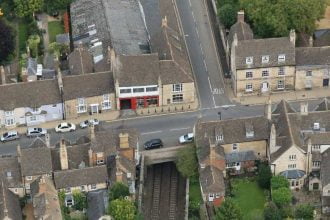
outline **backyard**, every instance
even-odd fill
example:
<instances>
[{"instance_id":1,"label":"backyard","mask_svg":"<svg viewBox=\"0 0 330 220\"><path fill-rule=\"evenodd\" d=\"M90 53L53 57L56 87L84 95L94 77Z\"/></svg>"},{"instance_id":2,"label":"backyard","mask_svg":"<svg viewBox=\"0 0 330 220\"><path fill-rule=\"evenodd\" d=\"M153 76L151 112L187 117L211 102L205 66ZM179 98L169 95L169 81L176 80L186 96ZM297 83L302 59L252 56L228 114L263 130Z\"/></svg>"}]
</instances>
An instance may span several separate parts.
<instances>
[{"instance_id":1,"label":"backyard","mask_svg":"<svg viewBox=\"0 0 330 220\"><path fill-rule=\"evenodd\" d=\"M258 186L257 182L251 179L233 179L232 182L233 192L232 190L233 195L233 199L237 204L241 211L243 216L243 220L251 220L258 219L258 217L263 215L264 204L266 203L266 197L264 191Z\"/></svg>"},{"instance_id":2,"label":"backyard","mask_svg":"<svg viewBox=\"0 0 330 220\"><path fill-rule=\"evenodd\" d=\"M198 177L193 177L190 179L189 186L189 217L193 219L194 218L199 219L199 208L203 201L201 195L200 187Z\"/></svg>"},{"instance_id":3,"label":"backyard","mask_svg":"<svg viewBox=\"0 0 330 220\"><path fill-rule=\"evenodd\" d=\"M64 33L64 28L61 22L62 21L52 21L48 22L48 28L49 38L49 42L51 43L56 41L56 35Z\"/></svg>"}]
</instances>

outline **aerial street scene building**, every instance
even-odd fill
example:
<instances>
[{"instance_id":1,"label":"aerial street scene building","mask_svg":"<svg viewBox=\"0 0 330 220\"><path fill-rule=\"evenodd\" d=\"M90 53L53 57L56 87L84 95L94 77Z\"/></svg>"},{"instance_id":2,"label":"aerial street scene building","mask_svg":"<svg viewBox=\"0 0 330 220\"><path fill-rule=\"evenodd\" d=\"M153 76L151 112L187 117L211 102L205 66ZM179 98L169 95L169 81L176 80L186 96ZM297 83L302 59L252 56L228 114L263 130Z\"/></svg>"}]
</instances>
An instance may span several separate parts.
<instances>
[{"instance_id":1,"label":"aerial street scene building","mask_svg":"<svg viewBox=\"0 0 330 220\"><path fill-rule=\"evenodd\" d=\"M17 0L2 0L0 4L0 220L86 220L233 220L330 219L330 0L263 1L259 0Z\"/></svg>"}]
</instances>

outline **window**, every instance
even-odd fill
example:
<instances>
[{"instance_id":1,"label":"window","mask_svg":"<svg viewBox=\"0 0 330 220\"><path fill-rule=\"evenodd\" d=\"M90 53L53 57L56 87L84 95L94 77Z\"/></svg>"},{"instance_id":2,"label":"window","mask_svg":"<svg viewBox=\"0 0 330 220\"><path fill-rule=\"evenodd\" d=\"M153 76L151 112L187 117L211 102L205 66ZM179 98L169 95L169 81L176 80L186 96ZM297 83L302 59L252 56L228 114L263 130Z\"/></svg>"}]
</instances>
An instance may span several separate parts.
<instances>
[{"instance_id":1,"label":"window","mask_svg":"<svg viewBox=\"0 0 330 220\"><path fill-rule=\"evenodd\" d=\"M30 121L36 121L37 119L35 115L31 115L33 116L30 116Z\"/></svg>"},{"instance_id":2,"label":"window","mask_svg":"<svg viewBox=\"0 0 330 220\"><path fill-rule=\"evenodd\" d=\"M313 130L320 130L320 123L314 123L313 126Z\"/></svg>"},{"instance_id":3,"label":"window","mask_svg":"<svg viewBox=\"0 0 330 220\"><path fill-rule=\"evenodd\" d=\"M262 56L262 63L264 64L269 62L269 55L264 55L266 56Z\"/></svg>"},{"instance_id":4,"label":"window","mask_svg":"<svg viewBox=\"0 0 330 220\"><path fill-rule=\"evenodd\" d=\"M285 85L284 84L284 80L278 80L277 89L284 89Z\"/></svg>"},{"instance_id":5,"label":"window","mask_svg":"<svg viewBox=\"0 0 330 220\"><path fill-rule=\"evenodd\" d=\"M253 91L253 87L252 83L248 83L247 85L246 83L246 92L252 92Z\"/></svg>"},{"instance_id":6,"label":"window","mask_svg":"<svg viewBox=\"0 0 330 220\"><path fill-rule=\"evenodd\" d=\"M285 62L285 54L281 54L279 55L278 56L278 62Z\"/></svg>"},{"instance_id":7,"label":"window","mask_svg":"<svg viewBox=\"0 0 330 220\"><path fill-rule=\"evenodd\" d=\"M154 106L158 105L158 98L156 97L149 97L151 98L146 98L147 106Z\"/></svg>"},{"instance_id":8,"label":"window","mask_svg":"<svg viewBox=\"0 0 330 220\"><path fill-rule=\"evenodd\" d=\"M7 171L6 174L7 178L11 178L12 177L12 173L9 171Z\"/></svg>"},{"instance_id":9,"label":"window","mask_svg":"<svg viewBox=\"0 0 330 220\"><path fill-rule=\"evenodd\" d=\"M83 98L78 98L78 102L77 111L79 113L83 113L87 111L87 108L85 103L85 99Z\"/></svg>"},{"instance_id":10,"label":"window","mask_svg":"<svg viewBox=\"0 0 330 220\"><path fill-rule=\"evenodd\" d=\"M172 91L175 92L182 92L182 84L173 84L173 86Z\"/></svg>"},{"instance_id":11,"label":"window","mask_svg":"<svg viewBox=\"0 0 330 220\"><path fill-rule=\"evenodd\" d=\"M262 77L268 77L269 75L269 71L267 70L263 70L262 73Z\"/></svg>"},{"instance_id":12,"label":"window","mask_svg":"<svg viewBox=\"0 0 330 220\"><path fill-rule=\"evenodd\" d=\"M200 166L201 169L204 169L205 168L205 164L201 163Z\"/></svg>"},{"instance_id":13,"label":"window","mask_svg":"<svg viewBox=\"0 0 330 220\"><path fill-rule=\"evenodd\" d=\"M32 176L26 176L26 180L31 181L32 180Z\"/></svg>"},{"instance_id":14,"label":"window","mask_svg":"<svg viewBox=\"0 0 330 220\"><path fill-rule=\"evenodd\" d=\"M81 187L81 191L85 191L85 186L83 184Z\"/></svg>"},{"instance_id":15,"label":"window","mask_svg":"<svg viewBox=\"0 0 330 220\"><path fill-rule=\"evenodd\" d=\"M133 88L133 93L140 93L145 91L145 89L143 88Z\"/></svg>"},{"instance_id":16,"label":"window","mask_svg":"<svg viewBox=\"0 0 330 220\"><path fill-rule=\"evenodd\" d=\"M279 67L278 74L279 75L285 75L285 67Z\"/></svg>"},{"instance_id":17,"label":"window","mask_svg":"<svg viewBox=\"0 0 330 220\"><path fill-rule=\"evenodd\" d=\"M253 77L253 73L251 72L246 72L246 78L252 78Z\"/></svg>"},{"instance_id":18,"label":"window","mask_svg":"<svg viewBox=\"0 0 330 220\"><path fill-rule=\"evenodd\" d=\"M246 64L253 64L253 57L246 57Z\"/></svg>"},{"instance_id":19,"label":"window","mask_svg":"<svg viewBox=\"0 0 330 220\"><path fill-rule=\"evenodd\" d=\"M120 89L120 94L131 93L131 89L130 88L128 89Z\"/></svg>"},{"instance_id":20,"label":"window","mask_svg":"<svg viewBox=\"0 0 330 220\"><path fill-rule=\"evenodd\" d=\"M15 115L14 114L14 111L5 111L5 115L6 117L11 116Z\"/></svg>"},{"instance_id":21,"label":"window","mask_svg":"<svg viewBox=\"0 0 330 220\"><path fill-rule=\"evenodd\" d=\"M104 160L102 159L98 159L96 163L97 165L101 165L104 164Z\"/></svg>"},{"instance_id":22,"label":"window","mask_svg":"<svg viewBox=\"0 0 330 220\"><path fill-rule=\"evenodd\" d=\"M111 109L110 95L109 94L105 94L103 95L102 110Z\"/></svg>"},{"instance_id":23,"label":"window","mask_svg":"<svg viewBox=\"0 0 330 220\"><path fill-rule=\"evenodd\" d=\"M306 73L306 77L311 77L312 75L312 71L311 70L307 70Z\"/></svg>"},{"instance_id":24,"label":"window","mask_svg":"<svg viewBox=\"0 0 330 220\"><path fill-rule=\"evenodd\" d=\"M313 161L312 164L313 167L320 167L320 163L322 162L319 161Z\"/></svg>"},{"instance_id":25,"label":"window","mask_svg":"<svg viewBox=\"0 0 330 220\"><path fill-rule=\"evenodd\" d=\"M237 151L238 149L238 144L236 143L234 144L232 144L232 149L233 151Z\"/></svg>"},{"instance_id":26,"label":"window","mask_svg":"<svg viewBox=\"0 0 330 220\"><path fill-rule=\"evenodd\" d=\"M289 155L289 160L290 160L293 161L291 160L296 160L296 155Z\"/></svg>"},{"instance_id":27,"label":"window","mask_svg":"<svg viewBox=\"0 0 330 220\"><path fill-rule=\"evenodd\" d=\"M220 135L216 135L216 141L223 141L223 135L221 133Z\"/></svg>"},{"instance_id":28,"label":"window","mask_svg":"<svg viewBox=\"0 0 330 220\"><path fill-rule=\"evenodd\" d=\"M40 109L36 107L34 108L32 108L32 112L35 113L39 112Z\"/></svg>"},{"instance_id":29,"label":"window","mask_svg":"<svg viewBox=\"0 0 330 220\"><path fill-rule=\"evenodd\" d=\"M92 184L91 187L91 189L96 189L96 184Z\"/></svg>"},{"instance_id":30,"label":"window","mask_svg":"<svg viewBox=\"0 0 330 220\"><path fill-rule=\"evenodd\" d=\"M288 167L288 169L295 169L296 168L296 164L289 164Z\"/></svg>"},{"instance_id":31,"label":"window","mask_svg":"<svg viewBox=\"0 0 330 220\"><path fill-rule=\"evenodd\" d=\"M178 103L183 102L183 95L181 94L176 94L178 95L173 95L172 98L172 102L174 103Z\"/></svg>"},{"instance_id":32,"label":"window","mask_svg":"<svg viewBox=\"0 0 330 220\"><path fill-rule=\"evenodd\" d=\"M153 92L158 90L158 87L156 86L154 87L148 87L146 88L146 92Z\"/></svg>"},{"instance_id":33,"label":"window","mask_svg":"<svg viewBox=\"0 0 330 220\"><path fill-rule=\"evenodd\" d=\"M69 187L68 186L65 190L66 193L71 193L71 188Z\"/></svg>"},{"instance_id":34,"label":"window","mask_svg":"<svg viewBox=\"0 0 330 220\"><path fill-rule=\"evenodd\" d=\"M5 119L5 125L8 126L14 125L15 121L14 118L7 118L9 119Z\"/></svg>"},{"instance_id":35,"label":"window","mask_svg":"<svg viewBox=\"0 0 330 220\"><path fill-rule=\"evenodd\" d=\"M320 149L320 145L313 145L312 148L314 151L319 151Z\"/></svg>"}]
</instances>

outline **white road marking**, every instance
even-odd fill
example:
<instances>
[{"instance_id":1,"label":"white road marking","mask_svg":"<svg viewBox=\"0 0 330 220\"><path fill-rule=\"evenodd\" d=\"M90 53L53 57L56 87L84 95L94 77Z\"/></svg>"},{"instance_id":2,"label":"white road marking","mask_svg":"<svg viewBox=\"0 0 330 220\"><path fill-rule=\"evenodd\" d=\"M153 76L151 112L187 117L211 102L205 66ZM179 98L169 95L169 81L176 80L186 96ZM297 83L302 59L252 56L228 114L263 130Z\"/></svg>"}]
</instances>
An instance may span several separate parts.
<instances>
[{"instance_id":1,"label":"white road marking","mask_svg":"<svg viewBox=\"0 0 330 220\"><path fill-rule=\"evenodd\" d=\"M189 0L189 4L191 8L192 7L191 2L191 0Z\"/></svg>"},{"instance_id":2,"label":"white road marking","mask_svg":"<svg viewBox=\"0 0 330 220\"><path fill-rule=\"evenodd\" d=\"M170 131L177 131L182 130L186 130L190 129L190 127L186 127L184 128L180 128L170 129Z\"/></svg>"},{"instance_id":3,"label":"white road marking","mask_svg":"<svg viewBox=\"0 0 330 220\"><path fill-rule=\"evenodd\" d=\"M159 131L155 131L149 132L141 133L141 135L146 135L158 133L162 132L160 129Z\"/></svg>"},{"instance_id":4,"label":"white road marking","mask_svg":"<svg viewBox=\"0 0 330 220\"><path fill-rule=\"evenodd\" d=\"M210 90L212 93L212 88L209 76L208 79Z\"/></svg>"},{"instance_id":5,"label":"white road marking","mask_svg":"<svg viewBox=\"0 0 330 220\"><path fill-rule=\"evenodd\" d=\"M233 107L237 106L233 104L231 105L224 105L218 107L225 108Z\"/></svg>"},{"instance_id":6,"label":"white road marking","mask_svg":"<svg viewBox=\"0 0 330 220\"><path fill-rule=\"evenodd\" d=\"M205 65L205 67L207 73L208 71L205 59L203 59L204 67Z\"/></svg>"}]
</instances>

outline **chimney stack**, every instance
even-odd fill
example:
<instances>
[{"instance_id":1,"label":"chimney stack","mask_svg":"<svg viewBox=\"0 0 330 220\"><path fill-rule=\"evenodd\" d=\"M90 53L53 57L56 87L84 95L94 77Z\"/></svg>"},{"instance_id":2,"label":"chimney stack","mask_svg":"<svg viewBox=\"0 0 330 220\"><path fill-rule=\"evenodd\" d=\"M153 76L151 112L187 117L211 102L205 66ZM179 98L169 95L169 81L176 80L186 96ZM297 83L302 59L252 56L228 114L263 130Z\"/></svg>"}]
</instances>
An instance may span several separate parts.
<instances>
[{"instance_id":1,"label":"chimney stack","mask_svg":"<svg viewBox=\"0 0 330 220\"><path fill-rule=\"evenodd\" d=\"M301 102L300 105L300 114L303 115L308 115L308 102Z\"/></svg>"},{"instance_id":2,"label":"chimney stack","mask_svg":"<svg viewBox=\"0 0 330 220\"><path fill-rule=\"evenodd\" d=\"M290 37L290 41L295 47L296 38L296 34L294 29L292 29L291 31L290 29L289 39Z\"/></svg>"},{"instance_id":3,"label":"chimney stack","mask_svg":"<svg viewBox=\"0 0 330 220\"><path fill-rule=\"evenodd\" d=\"M17 146L17 158L19 165L21 162L21 148L19 144Z\"/></svg>"},{"instance_id":4,"label":"chimney stack","mask_svg":"<svg viewBox=\"0 0 330 220\"><path fill-rule=\"evenodd\" d=\"M276 129L274 124L272 124L271 127L271 129L269 141L269 147L270 151L268 156L270 160L270 154L271 154L277 151L278 149L276 147Z\"/></svg>"},{"instance_id":5,"label":"chimney stack","mask_svg":"<svg viewBox=\"0 0 330 220\"><path fill-rule=\"evenodd\" d=\"M50 147L50 135L48 132L45 136L45 139L46 145L49 149Z\"/></svg>"},{"instance_id":6,"label":"chimney stack","mask_svg":"<svg viewBox=\"0 0 330 220\"><path fill-rule=\"evenodd\" d=\"M89 126L89 130L90 136L91 141L95 141L95 128L94 124L92 124Z\"/></svg>"},{"instance_id":7,"label":"chimney stack","mask_svg":"<svg viewBox=\"0 0 330 220\"><path fill-rule=\"evenodd\" d=\"M237 12L237 22L244 22L244 18L245 14L243 10L241 10Z\"/></svg>"},{"instance_id":8,"label":"chimney stack","mask_svg":"<svg viewBox=\"0 0 330 220\"><path fill-rule=\"evenodd\" d=\"M3 66L0 66L1 83L3 84L6 84L6 80L4 68Z\"/></svg>"},{"instance_id":9,"label":"chimney stack","mask_svg":"<svg viewBox=\"0 0 330 220\"><path fill-rule=\"evenodd\" d=\"M64 139L61 139L60 144L60 158L61 170L67 170L68 168L68 160L67 149L66 144Z\"/></svg>"},{"instance_id":10,"label":"chimney stack","mask_svg":"<svg viewBox=\"0 0 330 220\"><path fill-rule=\"evenodd\" d=\"M309 47L313 47L313 36L310 36L309 39Z\"/></svg>"},{"instance_id":11,"label":"chimney stack","mask_svg":"<svg viewBox=\"0 0 330 220\"><path fill-rule=\"evenodd\" d=\"M119 134L120 144L120 148L129 148L129 137L128 133L121 133Z\"/></svg>"},{"instance_id":12,"label":"chimney stack","mask_svg":"<svg viewBox=\"0 0 330 220\"><path fill-rule=\"evenodd\" d=\"M93 150L91 148L88 150L89 162L89 167L93 167L94 164L93 159Z\"/></svg>"},{"instance_id":13,"label":"chimney stack","mask_svg":"<svg viewBox=\"0 0 330 220\"><path fill-rule=\"evenodd\" d=\"M265 117L269 120L273 119L272 118L272 105L270 97L268 101L268 102L265 107Z\"/></svg>"}]
</instances>

